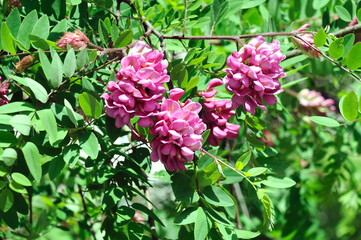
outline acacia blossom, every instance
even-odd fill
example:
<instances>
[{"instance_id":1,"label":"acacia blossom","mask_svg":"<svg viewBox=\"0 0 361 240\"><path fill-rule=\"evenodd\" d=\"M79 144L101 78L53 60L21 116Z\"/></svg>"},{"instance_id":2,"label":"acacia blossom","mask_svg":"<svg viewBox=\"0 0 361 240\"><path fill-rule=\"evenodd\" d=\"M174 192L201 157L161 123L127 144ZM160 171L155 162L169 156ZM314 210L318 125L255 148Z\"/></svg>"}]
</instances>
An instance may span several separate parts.
<instances>
[{"instance_id":1,"label":"acacia blossom","mask_svg":"<svg viewBox=\"0 0 361 240\"><path fill-rule=\"evenodd\" d=\"M262 100L269 105L273 105L278 101L274 95L282 92L281 86L278 80L286 75L279 63L286 58L285 57L280 50L280 42L275 40L269 45L261 35L249 41L239 52L234 51L227 61L228 68L224 70L227 74L224 78L225 87L228 92L234 93L232 100L232 108L236 109L241 105L243 105L244 109L254 115L256 107L266 110L266 108L263 104Z\"/></svg>"},{"instance_id":2,"label":"acacia blossom","mask_svg":"<svg viewBox=\"0 0 361 240\"><path fill-rule=\"evenodd\" d=\"M202 118L203 122L207 124L207 129L210 129L210 133L207 140L212 146L218 146L218 143L222 141L225 138L230 139L234 139L238 137L238 132L241 126L234 124L228 123L229 118L235 114L235 112L232 108L232 103L229 99L220 100L216 100L213 98L218 90L212 89L223 84L222 80L218 79L212 79L206 89L207 90L197 93L205 99L204 104L204 108L202 114Z\"/></svg>"},{"instance_id":3,"label":"acacia blossom","mask_svg":"<svg viewBox=\"0 0 361 240\"><path fill-rule=\"evenodd\" d=\"M306 43L298 38L292 37L292 40L293 42L302 52L310 57L319 58L321 58L321 54L317 51L312 48ZM299 33L299 34L302 38L303 39L311 45L314 46L314 43L313 34L309 33L302 33L307 29L308 29L310 25L309 24L305 24L296 30L292 31L292 33Z\"/></svg>"},{"instance_id":4,"label":"acacia blossom","mask_svg":"<svg viewBox=\"0 0 361 240\"><path fill-rule=\"evenodd\" d=\"M121 60L121 67L117 75L117 82L111 81L107 87L108 93L104 93L101 97L105 100L106 106L106 113L112 118L116 119L115 125L119 128L125 124L129 124L132 117L139 116L140 118L138 122L139 126L144 127L154 126L153 118L161 108L159 102L163 99L163 95L165 91L164 83L169 82L169 77L167 74L168 61L163 59L163 53L152 49L143 42L138 42L130 51L128 55Z\"/></svg>"},{"instance_id":5,"label":"acacia blossom","mask_svg":"<svg viewBox=\"0 0 361 240\"><path fill-rule=\"evenodd\" d=\"M178 101L184 92L182 89L177 88L170 91L170 99L164 99L159 112L156 118L157 120L155 124L150 130L150 135L156 136L151 143L153 150L150 155L151 160L155 162L159 160L164 164L168 171L173 171L186 170L184 163L193 161L194 156L194 152L201 149L203 139L201 135L205 130L206 126L199 117L198 114L201 111L202 107L200 103L194 102L189 99L183 104Z\"/></svg>"},{"instance_id":6,"label":"acacia blossom","mask_svg":"<svg viewBox=\"0 0 361 240\"><path fill-rule=\"evenodd\" d=\"M0 106L4 105L9 103L9 98L5 95L7 95L9 91L8 90L8 83L5 83L1 84L1 76L0 79Z\"/></svg>"},{"instance_id":7,"label":"acacia blossom","mask_svg":"<svg viewBox=\"0 0 361 240\"><path fill-rule=\"evenodd\" d=\"M308 112L310 116L316 114L321 115L326 115L327 112L332 111L336 111L336 107L334 105L335 103L333 99L326 99L322 96L320 92L315 91L315 90L304 89L299 92L298 97L300 103L304 110Z\"/></svg>"},{"instance_id":8,"label":"acacia blossom","mask_svg":"<svg viewBox=\"0 0 361 240\"><path fill-rule=\"evenodd\" d=\"M75 49L80 50L85 48L90 41L88 37L79 30L76 30L75 33L70 32L66 32L66 34L57 41L56 46L57 46L63 49L67 49L67 44L68 44Z\"/></svg>"}]
</instances>

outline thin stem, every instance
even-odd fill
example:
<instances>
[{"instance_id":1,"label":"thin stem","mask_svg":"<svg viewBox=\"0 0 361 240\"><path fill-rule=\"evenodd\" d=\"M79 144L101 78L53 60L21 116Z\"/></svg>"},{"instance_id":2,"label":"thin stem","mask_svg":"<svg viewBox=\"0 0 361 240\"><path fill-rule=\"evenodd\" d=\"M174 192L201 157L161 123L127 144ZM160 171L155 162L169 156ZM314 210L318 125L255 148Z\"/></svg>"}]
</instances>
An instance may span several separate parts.
<instances>
[{"instance_id":1,"label":"thin stem","mask_svg":"<svg viewBox=\"0 0 361 240\"><path fill-rule=\"evenodd\" d=\"M183 32L183 36L185 36L186 26L187 12L187 0L184 0L185 9L184 18Z\"/></svg>"},{"instance_id":2,"label":"thin stem","mask_svg":"<svg viewBox=\"0 0 361 240\"><path fill-rule=\"evenodd\" d=\"M244 128L245 140L247 144L248 151L249 153L250 149L249 143L246 137L247 135L247 128L246 121L244 121Z\"/></svg>"},{"instance_id":3,"label":"thin stem","mask_svg":"<svg viewBox=\"0 0 361 240\"><path fill-rule=\"evenodd\" d=\"M235 199L236 200L235 202L235 206L236 220L237 228L240 229L242 228L242 225L240 221L239 210L238 205L237 198L235 190L234 184L231 184L230 187L230 192Z\"/></svg>"},{"instance_id":4,"label":"thin stem","mask_svg":"<svg viewBox=\"0 0 361 240\"><path fill-rule=\"evenodd\" d=\"M197 164L195 160L193 160L194 166L194 172L196 183L197 193L199 196L199 197L201 196L200 191L199 183L197 173ZM203 208L203 205L201 201L201 198L199 198L198 202L201 208L202 206Z\"/></svg>"},{"instance_id":5,"label":"thin stem","mask_svg":"<svg viewBox=\"0 0 361 240\"><path fill-rule=\"evenodd\" d=\"M230 40L235 41L238 39L244 39L253 38L259 36L267 37L284 36L295 36L296 34L297 33L277 32L272 32L270 33L262 33L254 34L236 35L216 36L192 36L172 35L163 35L164 40L165 39L180 39L199 40ZM309 32L304 32L307 33Z\"/></svg>"},{"instance_id":6,"label":"thin stem","mask_svg":"<svg viewBox=\"0 0 361 240\"><path fill-rule=\"evenodd\" d=\"M305 43L311 48L319 53L324 57L333 63L346 72L356 79L361 82L361 78L360 78L356 75L353 73L348 69L344 67L333 59L328 56L323 52L322 51L311 44L298 35L296 34L294 37L304 42Z\"/></svg>"},{"instance_id":7,"label":"thin stem","mask_svg":"<svg viewBox=\"0 0 361 240\"><path fill-rule=\"evenodd\" d=\"M86 218L85 220L86 222L88 218L89 219L90 225L90 231L94 239L96 240L96 236L93 228L94 223L92 218L90 216L88 212L88 211L85 201L83 193L81 189L80 185L78 185L79 190L79 194L80 194L83 206L83 207L85 214Z\"/></svg>"},{"instance_id":8,"label":"thin stem","mask_svg":"<svg viewBox=\"0 0 361 240\"><path fill-rule=\"evenodd\" d=\"M202 148L200 151L211 157L213 159L219 163L227 167L236 173L240 175L246 179L252 186L257 193L257 189L254 183L247 178L244 174L236 169L230 165L224 162L215 156L211 154Z\"/></svg>"},{"instance_id":9,"label":"thin stem","mask_svg":"<svg viewBox=\"0 0 361 240\"><path fill-rule=\"evenodd\" d=\"M341 124L340 125L340 126L344 126L351 123L361 120L361 118L357 118L357 119Z\"/></svg>"},{"instance_id":10,"label":"thin stem","mask_svg":"<svg viewBox=\"0 0 361 240\"><path fill-rule=\"evenodd\" d=\"M33 216L32 201L32 194L30 191L29 196L29 220L31 226L33 222Z\"/></svg>"}]
</instances>

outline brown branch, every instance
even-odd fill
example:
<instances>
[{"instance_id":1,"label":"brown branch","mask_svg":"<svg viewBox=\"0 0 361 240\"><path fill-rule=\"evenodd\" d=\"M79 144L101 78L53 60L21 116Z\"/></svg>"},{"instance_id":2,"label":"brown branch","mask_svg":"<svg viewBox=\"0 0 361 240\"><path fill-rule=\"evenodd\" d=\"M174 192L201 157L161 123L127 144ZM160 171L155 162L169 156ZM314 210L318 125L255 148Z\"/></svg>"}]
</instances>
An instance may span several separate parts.
<instances>
[{"instance_id":1,"label":"brown branch","mask_svg":"<svg viewBox=\"0 0 361 240\"><path fill-rule=\"evenodd\" d=\"M78 184L79 192L80 196L81 196L83 207L85 214L86 218L85 220L86 222L88 218L89 219L90 225L90 231L94 239L96 240L96 236L93 228L94 222L92 218L90 216L88 212L88 211L85 201L83 193L81 190L80 184L79 186Z\"/></svg>"},{"instance_id":2,"label":"brown branch","mask_svg":"<svg viewBox=\"0 0 361 240\"><path fill-rule=\"evenodd\" d=\"M330 57L328 56L323 52L322 51L311 44L298 35L296 34L294 37L304 42L305 43L311 48L319 53L328 60L330 61L349 74L356 79L361 82L361 78L356 75L353 73L348 69L344 67L340 64Z\"/></svg>"},{"instance_id":3,"label":"brown branch","mask_svg":"<svg viewBox=\"0 0 361 240\"><path fill-rule=\"evenodd\" d=\"M175 39L180 40L178 39L198 40L226 40L237 41L237 39L244 39L253 38L259 36L267 37L284 36L293 36L298 35L294 33L280 32L272 32L270 33L261 33L255 34L235 35L215 36L192 36L172 35L162 35L163 39Z\"/></svg>"}]
</instances>

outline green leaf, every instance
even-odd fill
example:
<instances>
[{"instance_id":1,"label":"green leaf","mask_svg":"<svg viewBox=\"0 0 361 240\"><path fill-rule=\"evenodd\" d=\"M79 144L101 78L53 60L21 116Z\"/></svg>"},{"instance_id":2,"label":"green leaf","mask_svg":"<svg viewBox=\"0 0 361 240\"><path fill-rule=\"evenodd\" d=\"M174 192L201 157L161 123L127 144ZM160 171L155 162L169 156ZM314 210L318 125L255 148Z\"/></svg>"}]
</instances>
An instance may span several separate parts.
<instances>
[{"instance_id":1,"label":"green leaf","mask_svg":"<svg viewBox=\"0 0 361 240\"><path fill-rule=\"evenodd\" d=\"M56 25L55 26L51 31L49 36L48 39L52 41L57 41L59 38L63 36L65 31L66 31L67 25L67 20L65 19L63 19Z\"/></svg>"},{"instance_id":2,"label":"green leaf","mask_svg":"<svg viewBox=\"0 0 361 240\"><path fill-rule=\"evenodd\" d=\"M330 44L329 51L330 57L337 59L343 56L345 49L344 45L342 45L343 41L344 41L343 38L338 38L340 39L337 39Z\"/></svg>"},{"instance_id":3,"label":"green leaf","mask_svg":"<svg viewBox=\"0 0 361 240\"><path fill-rule=\"evenodd\" d=\"M4 166L2 165L0 165L0 177L4 177L4 176L8 175L9 170Z\"/></svg>"},{"instance_id":4,"label":"green leaf","mask_svg":"<svg viewBox=\"0 0 361 240\"><path fill-rule=\"evenodd\" d=\"M5 147L10 147L16 145L18 142L17 138L15 137L13 133L6 131L0 131L0 147L4 148Z\"/></svg>"},{"instance_id":5,"label":"green leaf","mask_svg":"<svg viewBox=\"0 0 361 240\"><path fill-rule=\"evenodd\" d=\"M64 100L64 105L66 109L67 115L68 113L68 116L73 124L74 124L77 128L78 124L75 111L73 109L71 104L65 99Z\"/></svg>"},{"instance_id":6,"label":"green leaf","mask_svg":"<svg viewBox=\"0 0 361 240\"><path fill-rule=\"evenodd\" d=\"M37 110L37 115L38 115L45 129L49 136L49 140L51 145L52 145L58 140L57 137L57 133L58 133L57 129L57 125L55 117L53 113L50 109L46 109L38 111Z\"/></svg>"},{"instance_id":7,"label":"green leaf","mask_svg":"<svg viewBox=\"0 0 361 240\"><path fill-rule=\"evenodd\" d=\"M236 234L239 239L251 239L256 237L260 235L260 232L253 232L245 230L243 230L235 229Z\"/></svg>"},{"instance_id":8,"label":"green leaf","mask_svg":"<svg viewBox=\"0 0 361 240\"><path fill-rule=\"evenodd\" d=\"M49 29L50 29L48 16L47 15L43 15L36 23L32 31L32 35L35 35L43 39L47 39L47 38L49 34Z\"/></svg>"},{"instance_id":9,"label":"green leaf","mask_svg":"<svg viewBox=\"0 0 361 240\"><path fill-rule=\"evenodd\" d=\"M8 212L6 211L10 210L13 205L14 200L12 192L7 188L4 188L0 194L0 209L4 212Z\"/></svg>"},{"instance_id":10,"label":"green leaf","mask_svg":"<svg viewBox=\"0 0 361 240\"><path fill-rule=\"evenodd\" d=\"M83 68L86 64L88 55L87 53L87 49L85 47L83 50L82 49L78 55L77 54L76 65L77 69L79 69Z\"/></svg>"},{"instance_id":11,"label":"green leaf","mask_svg":"<svg viewBox=\"0 0 361 240\"><path fill-rule=\"evenodd\" d=\"M323 46L326 42L326 34L324 30L322 29L320 29L316 34L314 37L314 42L315 46L319 47Z\"/></svg>"},{"instance_id":12,"label":"green leaf","mask_svg":"<svg viewBox=\"0 0 361 240\"><path fill-rule=\"evenodd\" d=\"M23 186L32 186L31 182L30 181L27 177L20 173L16 172L14 173L12 173L11 178L17 183Z\"/></svg>"},{"instance_id":13,"label":"green leaf","mask_svg":"<svg viewBox=\"0 0 361 240\"><path fill-rule=\"evenodd\" d=\"M180 225L185 225L193 223L196 221L197 213L197 209L193 207L189 208L188 208L183 211L175 218L174 223Z\"/></svg>"},{"instance_id":14,"label":"green leaf","mask_svg":"<svg viewBox=\"0 0 361 240\"><path fill-rule=\"evenodd\" d=\"M8 27L5 22L2 22L1 27L1 40L3 49L8 52L14 55L15 53L16 55L16 50L14 44L13 38L11 35L10 29Z\"/></svg>"},{"instance_id":15,"label":"green leaf","mask_svg":"<svg viewBox=\"0 0 361 240\"><path fill-rule=\"evenodd\" d=\"M50 74L50 85L54 88L58 87L61 83L62 81L63 69L63 65L61 60L59 56L55 51L53 57L53 59L50 68L51 69Z\"/></svg>"},{"instance_id":16,"label":"green leaf","mask_svg":"<svg viewBox=\"0 0 361 240\"><path fill-rule=\"evenodd\" d=\"M199 200L199 196L191 186L191 177L183 173L180 173L180 172L175 174L171 177L172 181L172 187L176 200L181 201L183 201L189 203L193 203L198 201Z\"/></svg>"},{"instance_id":17,"label":"green leaf","mask_svg":"<svg viewBox=\"0 0 361 240\"><path fill-rule=\"evenodd\" d=\"M207 58L205 57L200 57L198 58L192 59L187 65L189 66L196 65L200 64L202 62Z\"/></svg>"},{"instance_id":18,"label":"green leaf","mask_svg":"<svg viewBox=\"0 0 361 240\"><path fill-rule=\"evenodd\" d=\"M34 178L37 182L40 182L42 175L42 170L40 160L40 155L38 149L35 144L31 142L27 142L22 149L23 154L28 167L30 172Z\"/></svg>"},{"instance_id":19,"label":"green leaf","mask_svg":"<svg viewBox=\"0 0 361 240\"><path fill-rule=\"evenodd\" d=\"M70 168L74 167L78 160L80 156L80 150L78 145L69 145L71 146L66 146L63 151L64 159L65 163L67 163L68 164Z\"/></svg>"},{"instance_id":20,"label":"green leaf","mask_svg":"<svg viewBox=\"0 0 361 240\"><path fill-rule=\"evenodd\" d=\"M282 85L281 88L283 89L288 88L299 83L304 81L308 79L308 77L306 77L304 78L298 79L287 83Z\"/></svg>"},{"instance_id":21,"label":"green leaf","mask_svg":"<svg viewBox=\"0 0 361 240\"><path fill-rule=\"evenodd\" d=\"M64 75L68 77L70 77L75 73L76 65L76 60L75 53L73 48L71 48L68 52L65 58L64 63Z\"/></svg>"},{"instance_id":22,"label":"green leaf","mask_svg":"<svg viewBox=\"0 0 361 240\"><path fill-rule=\"evenodd\" d=\"M49 174L50 180L54 180L61 172L63 169L65 165L65 163L62 157L60 156L56 156L50 163L48 172Z\"/></svg>"},{"instance_id":23,"label":"green leaf","mask_svg":"<svg viewBox=\"0 0 361 240\"><path fill-rule=\"evenodd\" d=\"M108 45L109 39L109 34L107 28L105 24L102 20L99 20L98 25L99 36L101 40L104 43L102 44Z\"/></svg>"},{"instance_id":24,"label":"green leaf","mask_svg":"<svg viewBox=\"0 0 361 240\"><path fill-rule=\"evenodd\" d=\"M30 118L26 115L16 115L11 118L10 123L12 126L22 134L26 136L27 136L30 134L31 126L31 122Z\"/></svg>"},{"instance_id":25,"label":"green leaf","mask_svg":"<svg viewBox=\"0 0 361 240\"><path fill-rule=\"evenodd\" d=\"M242 166L246 166L251 158L252 154L252 152L250 151L248 152L246 152L240 156L236 163L239 162L243 163L242 164Z\"/></svg>"},{"instance_id":26,"label":"green leaf","mask_svg":"<svg viewBox=\"0 0 361 240\"><path fill-rule=\"evenodd\" d=\"M343 37L344 39L343 45L345 50L343 56L343 58L345 58L354 45L355 39L355 35L351 33Z\"/></svg>"},{"instance_id":27,"label":"green leaf","mask_svg":"<svg viewBox=\"0 0 361 240\"><path fill-rule=\"evenodd\" d=\"M11 148L6 148L2 154L2 158L5 164L5 165L10 166L12 166L17 159L17 153L15 149Z\"/></svg>"},{"instance_id":28,"label":"green leaf","mask_svg":"<svg viewBox=\"0 0 361 240\"><path fill-rule=\"evenodd\" d=\"M114 47L117 48L125 47L126 46L132 42L133 34L132 30L130 29L123 31L116 40L114 44Z\"/></svg>"},{"instance_id":29,"label":"green leaf","mask_svg":"<svg viewBox=\"0 0 361 240\"><path fill-rule=\"evenodd\" d=\"M79 104L83 111L85 115L92 118L97 119L99 118L102 112L102 109L100 104L97 99L90 94L86 92L83 93L78 96L79 102Z\"/></svg>"},{"instance_id":30,"label":"green leaf","mask_svg":"<svg viewBox=\"0 0 361 240\"><path fill-rule=\"evenodd\" d=\"M13 181L9 184L10 189L18 193L23 194L27 194L27 190L21 185Z\"/></svg>"},{"instance_id":31,"label":"green leaf","mask_svg":"<svg viewBox=\"0 0 361 240\"><path fill-rule=\"evenodd\" d=\"M138 203L133 203L132 206L134 209L141 211L146 214L150 217L156 221L164 227L165 227L165 226L162 221L158 218L158 216L153 213L153 212L143 205Z\"/></svg>"},{"instance_id":32,"label":"green leaf","mask_svg":"<svg viewBox=\"0 0 361 240\"><path fill-rule=\"evenodd\" d=\"M40 84L36 81L32 79L28 78L25 78L25 81L27 85L32 91L33 92L36 99L43 103L46 103L48 100L48 94L45 88Z\"/></svg>"},{"instance_id":33,"label":"green leaf","mask_svg":"<svg viewBox=\"0 0 361 240\"><path fill-rule=\"evenodd\" d=\"M320 0L318 1L312 1L312 6L315 10L320 9L328 4L330 0Z\"/></svg>"},{"instance_id":34,"label":"green leaf","mask_svg":"<svg viewBox=\"0 0 361 240\"><path fill-rule=\"evenodd\" d=\"M343 100L342 104L342 108L340 110L345 119L352 121L356 119L358 115L358 99L356 93L353 91L351 91L351 92L347 94Z\"/></svg>"},{"instance_id":35,"label":"green leaf","mask_svg":"<svg viewBox=\"0 0 361 240\"><path fill-rule=\"evenodd\" d=\"M209 187L205 187L202 191L202 195L204 196L205 200L211 204L218 206L233 206L234 204L234 202L232 198L227 194L225 190L220 187L216 186L207 186Z\"/></svg>"},{"instance_id":36,"label":"green leaf","mask_svg":"<svg viewBox=\"0 0 361 240\"><path fill-rule=\"evenodd\" d=\"M28 14L25 18L20 26L17 38L18 42L20 42L25 49L29 49L30 47L30 41L29 36L31 33L38 19L36 10L34 10Z\"/></svg>"},{"instance_id":37,"label":"green leaf","mask_svg":"<svg viewBox=\"0 0 361 240\"><path fill-rule=\"evenodd\" d=\"M337 15L341 18L339 19L341 19L346 22L351 22L352 20L352 18L350 14L347 9L341 6L337 6L335 7Z\"/></svg>"},{"instance_id":38,"label":"green leaf","mask_svg":"<svg viewBox=\"0 0 361 240\"><path fill-rule=\"evenodd\" d=\"M97 158L99 150L99 144L98 140L93 132L85 132L79 135L79 140L80 146L82 149L90 158L95 159Z\"/></svg>"},{"instance_id":39,"label":"green leaf","mask_svg":"<svg viewBox=\"0 0 361 240\"><path fill-rule=\"evenodd\" d=\"M318 124L319 124L330 127L337 127L341 125L335 120L327 117L319 116L311 116L310 119L312 121Z\"/></svg>"},{"instance_id":40,"label":"green leaf","mask_svg":"<svg viewBox=\"0 0 361 240\"><path fill-rule=\"evenodd\" d=\"M253 167L255 168L251 168L250 171L249 169L247 173L251 175L249 176L257 176L261 174L262 174L268 170L267 168L263 167Z\"/></svg>"},{"instance_id":41,"label":"green leaf","mask_svg":"<svg viewBox=\"0 0 361 240\"><path fill-rule=\"evenodd\" d=\"M361 42L359 42L355 44L347 55L346 58L346 63L347 67L351 70L354 70L360 67L361 67L361 58L358 56L361 56Z\"/></svg>"},{"instance_id":42,"label":"green leaf","mask_svg":"<svg viewBox=\"0 0 361 240\"><path fill-rule=\"evenodd\" d=\"M207 129L206 131L202 133L202 137L203 139L202 144L203 146L206 142L208 138L210 133L210 129Z\"/></svg>"},{"instance_id":43,"label":"green leaf","mask_svg":"<svg viewBox=\"0 0 361 240\"><path fill-rule=\"evenodd\" d=\"M117 214L116 222L118 226L121 226L126 224L129 223L134 216L135 212L135 210L125 206L120 206L117 210L116 212Z\"/></svg>"},{"instance_id":44,"label":"green leaf","mask_svg":"<svg viewBox=\"0 0 361 240\"><path fill-rule=\"evenodd\" d=\"M203 209L202 207L198 207L196 219L195 223L194 236L195 240L204 240L208 234L210 227L208 223L206 214Z\"/></svg>"},{"instance_id":45,"label":"green leaf","mask_svg":"<svg viewBox=\"0 0 361 240\"><path fill-rule=\"evenodd\" d=\"M197 86L198 82L199 82L200 78L199 76L195 77L194 77L187 83L186 87L186 91L188 91L192 89Z\"/></svg>"},{"instance_id":46,"label":"green leaf","mask_svg":"<svg viewBox=\"0 0 361 240\"><path fill-rule=\"evenodd\" d=\"M50 62L48 58L42 49L39 49L39 54L40 62L42 66L43 71L47 79L50 80L52 76L51 67L51 66Z\"/></svg>"},{"instance_id":47,"label":"green leaf","mask_svg":"<svg viewBox=\"0 0 361 240\"><path fill-rule=\"evenodd\" d=\"M361 8L357 10L357 15L356 13L358 21L359 22L361 22Z\"/></svg>"},{"instance_id":48,"label":"green leaf","mask_svg":"<svg viewBox=\"0 0 361 240\"><path fill-rule=\"evenodd\" d=\"M6 24L10 30L13 37L16 38L18 38L17 37L21 23L21 19L20 14L18 8L14 8L9 15L6 20Z\"/></svg>"},{"instance_id":49,"label":"green leaf","mask_svg":"<svg viewBox=\"0 0 361 240\"><path fill-rule=\"evenodd\" d=\"M29 103L28 102L24 102L18 101L20 102L15 102L3 105L4 106L0 106L0 114L4 114L20 112L33 112L35 109L35 107Z\"/></svg>"},{"instance_id":50,"label":"green leaf","mask_svg":"<svg viewBox=\"0 0 361 240\"><path fill-rule=\"evenodd\" d=\"M236 169L240 171L244 168L242 161L237 161L235 165Z\"/></svg>"},{"instance_id":51,"label":"green leaf","mask_svg":"<svg viewBox=\"0 0 361 240\"><path fill-rule=\"evenodd\" d=\"M30 39L33 46L38 49L47 50L49 49L49 43L44 39L40 37L30 34L29 36L29 40Z\"/></svg>"},{"instance_id":52,"label":"green leaf","mask_svg":"<svg viewBox=\"0 0 361 240\"><path fill-rule=\"evenodd\" d=\"M278 188L288 188L293 186L297 183L291 179L286 177L282 179L273 177L274 176L269 176L268 175L267 180L261 181L261 183L269 187Z\"/></svg>"}]
</instances>

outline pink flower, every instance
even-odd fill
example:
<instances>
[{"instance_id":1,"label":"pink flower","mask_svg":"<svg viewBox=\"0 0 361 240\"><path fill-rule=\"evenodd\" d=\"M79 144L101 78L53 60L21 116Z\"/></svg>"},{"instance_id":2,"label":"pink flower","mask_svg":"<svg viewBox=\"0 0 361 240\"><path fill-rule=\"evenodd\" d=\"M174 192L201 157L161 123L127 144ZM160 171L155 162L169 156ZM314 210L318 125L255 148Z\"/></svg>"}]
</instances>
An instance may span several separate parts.
<instances>
[{"instance_id":1,"label":"pink flower","mask_svg":"<svg viewBox=\"0 0 361 240\"><path fill-rule=\"evenodd\" d=\"M200 150L202 145L202 138L201 134L205 131L206 126L199 117L198 114L202 108L200 103L193 102L189 99L184 103L180 103L178 100L181 95L184 91L180 89L172 89L170 92L171 99L164 99L161 105L160 111L157 115L157 120L154 126L150 128L150 133L155 137L151 143L153 150L150 156L152 161L161 161L169 171L173 171L186 170L184 163L193 161L194 156L194 151Z\"/></svg>"},{"instance_id":2,"label":"pink flower","mask_svg":"<svg viewBox=\"0 0 361 240\"><path fill-rule=\"evenodd\" d=\"M128 56L124 57L121 62L121 67L117 75L118 82L110 82L107 89L111 92L102 94L106 104L106 111L109 116L116 119L116 126L120 128L122 125L130 123L130 119L134 116L139 116L140 118L138 122L139 126L144 127L154 126L153 118L159 110L160 106L159 102L162 101L165 90L164 84L170 80L167 74L168 61L163 60L163 54L156 50L153 50L143 42L138 42L130 51Z\"/></svg>"},{"instance_id":3,"label":"pink flower","mask_svg":"<svg viewBox=\"0 0 361 240\"><path fill-rule=\"evenodd\" d=\"M318 58L322 58L321 57L320 53L311 48L308 44L298 38L292 37L292 40L293 42L302 52L310 57ZM313 35L309 33L302 33L307 29L308 29L310 25L308 24L306 24L302 26L298 29L291 32L294 33L299 33L300 36L306 41L310 44L314 46L314 44Z\"/></svg>"},{"instance_id":4,"label":"pink flower","mask_svg":"<svg viewBox=\"0 0 361 240\"><path fill-rule=\"evenodd\" d=\"M203 122L207 124L207 129L211 130L210 134L207 140L212 146L218 146L218 143L222 141L225 138L230 139L234 139L238 137L238 132L241 126L234 124L228 123L228 119L236 113L232 108L232 103L229 99L223 100L215 100L214 97L217 91L212 89L223 84L222 80L218 79L212 79L207 87L205 91L197 93L205 98L204 106L204 110L202 114L202 118Z\"/></svg>"},{"instance_id":5,"label":"pink flower","mask_svg":"<svg viewBox=\"0 0 361 240\"><path fill-rule=\"evenodd\" d=\"M4 105L9 103L9 98L5 95L7 95L9 91L8 90L8 83L5 83L1 84L1 76L0 79L0 106Z\"/></svg>"},{"instance_id":6,"label":"pink flower","mask_svg":"<svg viewBox=\"0 0 361 240\"><path fill-rule=\"evenodd\" d=\"M358 20L356 15L351 22L346 26L348 27L353 26L358 24Z\"/></svg>"},{"instance_id":7,"label":"pink flower","mask_svg":"<svg viewBox=\"0 0 361 240\"><path fill-rule=\"evenodd\" d=\"M320 92L315 91L315 90L304 89L299 92L298 97L300 103L304 110L310 115L318 114L319 115L326 115L327 112L332 111L336 111L336 107L334 105L335 103L333 99L326 99L322 96Z\"/></svg>"},{"instance_id":8,"label":"pink flower","mask_svg":"<svg viewBox=\"0 0 361 240\"><path fill-rule=\"evenodd\" d=\"M281 86L278 80L286 75L279 63L285 58L280 49L280 45L279 41L275 40L270 44L266 43L263 37L260 36L253 39L238 52L233 52L227 61L228 68L224 70L227 74L223 81L224 81L226 90L234 94L232 98L232 108L235 109L242 105L246 111L254 115L256 107L266 110L266 108L263 104L262 100L269 105L273 105L278 101L274 95L282 92Z\"/></svg>"},{"instance_id":9,"label":"pink flower","mask_svg":"<svg viewBox=\"0 0 361 240\"><path fill-rule=\"evenodd\" d=\"M80 50L85 48L89 42L90 41L80 30L76 30L75 33L67 32L66 33L66 34L57 41L56 46L57 46L63 49L66 49L68 44L72 47L76 49L80 49Z\"/></svg>"}]
</instances>

